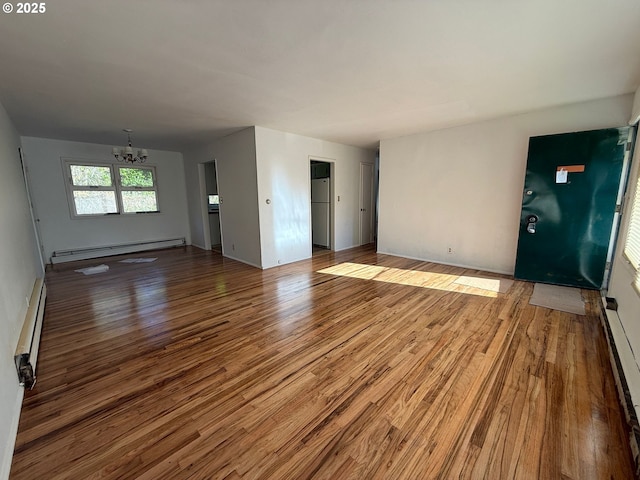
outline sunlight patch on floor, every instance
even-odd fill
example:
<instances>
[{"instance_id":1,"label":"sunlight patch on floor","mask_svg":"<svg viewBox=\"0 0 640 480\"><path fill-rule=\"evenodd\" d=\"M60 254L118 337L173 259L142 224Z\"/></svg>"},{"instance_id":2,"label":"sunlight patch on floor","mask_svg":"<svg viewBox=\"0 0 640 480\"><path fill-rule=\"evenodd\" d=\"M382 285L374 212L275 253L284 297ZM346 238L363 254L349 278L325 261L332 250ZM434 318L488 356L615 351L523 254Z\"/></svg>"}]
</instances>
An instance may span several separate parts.
<instances>
[{"instance_id":1,"label":"sunlight patch on floor","mask_svg":"<svg viewBox=\"0 0 640 480\"><path fill-rule=\"evenodd\" d=\"M475 287L456 282L462 276L447 274L404 269L346 262L318 271L317 273L334 275L360 279L371 280L402 285L469 294L494 298L498 297L498 292ZM499 290L501 281L512 282L511 280L483 277L476 277L488 281L487 285L493 285Z\"/></svg>"}]
</instances>

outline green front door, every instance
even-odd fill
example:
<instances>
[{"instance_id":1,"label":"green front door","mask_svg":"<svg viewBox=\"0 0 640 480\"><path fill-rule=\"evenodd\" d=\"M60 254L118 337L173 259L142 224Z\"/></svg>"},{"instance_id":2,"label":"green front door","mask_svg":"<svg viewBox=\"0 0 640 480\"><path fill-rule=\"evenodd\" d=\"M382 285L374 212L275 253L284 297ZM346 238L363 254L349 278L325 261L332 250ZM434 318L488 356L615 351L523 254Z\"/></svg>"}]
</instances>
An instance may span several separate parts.
<instances>
[{"instance_id":1,"label":"green front door","mask_svg":"<svg viewBox=\"0 0 640 480\"><path fill-rule=\"evenodd\" d=\"M523 196L515 272L516 279L555 284L598 289L602 287L629 129L629 127L534 137L530 138L526 175Z\"/></svg>"}]
</instances>

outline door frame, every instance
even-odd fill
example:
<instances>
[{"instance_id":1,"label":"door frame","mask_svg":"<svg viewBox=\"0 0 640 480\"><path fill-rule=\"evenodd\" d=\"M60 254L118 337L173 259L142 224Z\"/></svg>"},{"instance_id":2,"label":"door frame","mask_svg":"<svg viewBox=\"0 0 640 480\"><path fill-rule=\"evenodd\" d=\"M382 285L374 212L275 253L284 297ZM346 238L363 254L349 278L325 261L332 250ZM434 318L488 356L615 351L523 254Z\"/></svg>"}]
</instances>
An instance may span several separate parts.
<instances>
[{"instance_id":1,"label":"door frame","mask_svg":"<svg viewBox=\"0 0 640 480\"><path fill-rule=\"evenodd\" d=\"M621 226L621 221L623 213L625 192L626 192L631 171L631 166L636 144L636 137L638 129L638 124L630 125L627 141L628 148L626 150L624 155L621 175L618 193L616 201L616 209L613 220L611 233L607 255L603 282L600 290L606 292L608 288L613 266L613 261L617 242Z\"/></svg>"}]
</instances>

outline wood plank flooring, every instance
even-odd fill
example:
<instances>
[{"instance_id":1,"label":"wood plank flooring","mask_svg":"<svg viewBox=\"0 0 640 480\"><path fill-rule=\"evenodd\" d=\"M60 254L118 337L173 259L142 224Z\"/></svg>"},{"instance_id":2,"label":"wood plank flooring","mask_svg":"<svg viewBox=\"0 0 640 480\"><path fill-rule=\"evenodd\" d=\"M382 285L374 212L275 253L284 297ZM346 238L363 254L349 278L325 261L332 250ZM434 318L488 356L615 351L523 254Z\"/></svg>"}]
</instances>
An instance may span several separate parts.
<instances>
[{"instance_id":1,"label":"wood plank flooring","mask_svg":"<svg viewBox=\"0 0 640 480\"><path fill-rule=\"evenodd\" d=\"M597 292L582 291L588 301L586 317L528 305L534 285L516 281L505 295L453 283L460 275L483 276L481 272L376 254L371 247L321 254L307 261L263 271L189 247L136 256L158 256L153 263L123 264L120 256L92 262L109 264L110 271L88 277L72 271L78 265L61 265L46 275L49 292L35 389L25 397L11 474L12 479L140 479L436 479L459 478L512 479L633 479L633 467L597 311Z\"/></svg>"}]
</instances>

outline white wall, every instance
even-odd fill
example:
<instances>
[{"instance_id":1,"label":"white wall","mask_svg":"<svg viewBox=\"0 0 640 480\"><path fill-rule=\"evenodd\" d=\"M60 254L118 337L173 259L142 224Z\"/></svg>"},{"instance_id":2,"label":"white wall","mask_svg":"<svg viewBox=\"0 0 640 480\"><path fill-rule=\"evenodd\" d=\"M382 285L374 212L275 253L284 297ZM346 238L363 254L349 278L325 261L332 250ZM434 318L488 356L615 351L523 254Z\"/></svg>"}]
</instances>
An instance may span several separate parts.
<instances>
[{"instance_id":1,"label":"white wall","mask_svg":"<svg viewBox=\"0 0 640 480\"><path fill-rule=\"evenodd\" d=\"M0 326L0 478L8 478L13 452L23 394L23 388L19 386L13 357L27 308L25 297L30 295L36 278L43 275L38 254L35 238L18 151L20 139L4 108L0 104L0 246Z\"/></svg>"},{"instance_id":2,"label":"white wall","mask_svg":"<svg viewBox=\"0 0 640 480\"><path fill-rule=\"evenodd\" d=\"M380 198L378 250L384 253L511 274L514 270L520 212L529 138L533 136L611 127L626 125L631 113L632 97L628 95L537 111L449 129L380 141ZM450 247L454 250L450 255L446 250Z\"/></svg>"},{"instance_id":3,"label":"white wall","mask_svg":"<svg viewBox=\"0 0 640 480\"><path fill-rule=\"evenodd\" d=\"M262 266L267 268L308 258L312 255L310 203L310 158L334 162L332 174L334 183L333 202L335 209L335 231L333 249L338 250L350 248L359 244L359 174L361 162L374 164L375 152L363 149L255 126ZM268 198L272 203L266 204Z\"/></svg>"},{"instance_id":4,"label":"white wall","mask_svg":"<svg viewBox=\"0 0 640 480\"><path fill-rule=\"evenodd\" d=\"M219 193L221 197L220 214L224 255L263 268L267 268L311 257L310 224L310 158L334 162L335 249L340 250L359 245L359 207L358 198L360 162L373 163L376 155L372 151L259 127L251 127L188 152L184 152L186 181L188 186L189 215L193 244L204 248L203 212L206 207L199 191L198 164L209 162L216 158Z\"/></svg>"},{"instance_id":5,"label":"white wall","mask_svg":"<svg viewBox=\"0 0 640 480\"><path fill-rule=\"evenodd\" d=\"M631 172L628 184L626 208L623 214L613 265L611 278L607 295L616 299L619 305L617 315L609 311L608 316L609 322L637 415L640 417L640 367L638 363L640 359L640 293L636 292L633 287L635 273L631 265L623 256L624 246L627 233L631 210L630 206L635 194L635 190L640 174L640 138L637 138ZM632 121L637 121L635 112L632 117ZM640 99L640 93L636 93L636 99Z\"/></svg>"},{"instance_id":6,"label":"white wall","mask_svg":"<svg viewBox=\"0 0 640 480\"><path fill-rule=\"evenodd\" d=\"M111 154L111 146L29 137L22 137L25 161L28 166L32 197L39 222L46 261L48 261L53 251L183 237L190 243L183 161L181 153L153 150L149 150L149 158L145 165L156 166L160 214L116 215L86 218L72 218L67 198L62 158L82 159L96 162L117 163Z\"/></svg>"},{"instance_id":7,"label":"white wall","mask_svg":"<svg viewBox=\"0 0 640 480\"><path fill-rule=\"evenodd\" d=\"M188 190L189 217L193 244L206 249L203 228L203 214L206 215L206 204L203 200L199 186L198 165L217 159L218 193L221 199L220 211L223 251L225 256L259 267L261 266L260 245L260 236L257 197L256 155L254 129L251 127L213 141L208 145L184 153L185 165L185 174Z\"/></svg>"}]
</instances>

